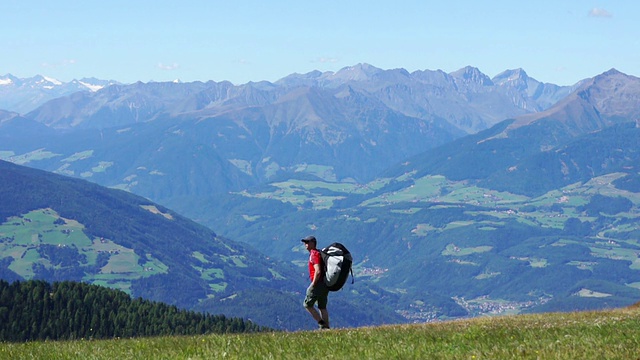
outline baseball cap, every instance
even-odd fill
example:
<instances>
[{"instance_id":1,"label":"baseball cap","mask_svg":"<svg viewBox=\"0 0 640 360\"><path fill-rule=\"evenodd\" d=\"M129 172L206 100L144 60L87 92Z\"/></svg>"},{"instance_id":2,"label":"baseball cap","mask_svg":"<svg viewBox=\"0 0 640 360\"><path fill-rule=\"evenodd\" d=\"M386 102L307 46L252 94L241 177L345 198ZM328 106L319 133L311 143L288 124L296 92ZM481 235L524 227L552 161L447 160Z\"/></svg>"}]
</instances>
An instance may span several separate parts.
<instances>
[{"instance_id":1,"label":"baseball cap","mask_svg":"<svg viewBox=\"0 0 640 360\"><path fill-rule=\"evenodd\" d=\"M300 240L305 243L310 242L317 242L315 237L313 236L308 236L302 239Z\"/></svg>"}]
</instances>

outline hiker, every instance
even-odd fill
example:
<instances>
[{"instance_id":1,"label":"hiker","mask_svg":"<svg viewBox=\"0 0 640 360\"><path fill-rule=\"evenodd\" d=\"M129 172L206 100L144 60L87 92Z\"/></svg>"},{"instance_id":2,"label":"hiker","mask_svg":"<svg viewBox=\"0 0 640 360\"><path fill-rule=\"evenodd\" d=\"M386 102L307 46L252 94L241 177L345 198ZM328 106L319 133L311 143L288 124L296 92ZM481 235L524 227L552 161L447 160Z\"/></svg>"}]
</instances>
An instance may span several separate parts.
<instances>
[{"instance_id":1,"label":"hiker","mask_svg":"<svg viewBox=\"0 0 640 360\"><path fill-rule=\"evenodd\" d=\"M323 269L322 259L320 253L317 249L317 239L313 236L307 236L301 240L305 245L305 247L309 253L309 257L308 266L311 283L307 289L304 304L305 308L317 322L320 329L329 329L329 317L327 309L326 309L329 291L323 279ZM314 306L317 301L318 311Z\"/></svg>"}]
</instances>

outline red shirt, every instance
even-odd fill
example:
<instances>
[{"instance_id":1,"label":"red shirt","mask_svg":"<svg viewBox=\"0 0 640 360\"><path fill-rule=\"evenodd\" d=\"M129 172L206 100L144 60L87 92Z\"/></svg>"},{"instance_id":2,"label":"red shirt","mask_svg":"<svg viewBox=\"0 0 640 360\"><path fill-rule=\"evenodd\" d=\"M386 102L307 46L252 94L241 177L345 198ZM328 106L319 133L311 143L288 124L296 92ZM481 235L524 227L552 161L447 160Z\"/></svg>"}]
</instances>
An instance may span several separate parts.
<instances>
[{"instance_id":1,"label":"red shirt","mask_svg":"<svg viewBox=\"0 0 640 360\"><path fill-rule=\"evenodd\" d=\"M314 249L310 250L308 266L311 281L313 282L315 271L314 265L318 264L322 266L322 262L320 253L317 249ZM322 274L319 275L322 276Z\"/></svg>"}]
</instances>

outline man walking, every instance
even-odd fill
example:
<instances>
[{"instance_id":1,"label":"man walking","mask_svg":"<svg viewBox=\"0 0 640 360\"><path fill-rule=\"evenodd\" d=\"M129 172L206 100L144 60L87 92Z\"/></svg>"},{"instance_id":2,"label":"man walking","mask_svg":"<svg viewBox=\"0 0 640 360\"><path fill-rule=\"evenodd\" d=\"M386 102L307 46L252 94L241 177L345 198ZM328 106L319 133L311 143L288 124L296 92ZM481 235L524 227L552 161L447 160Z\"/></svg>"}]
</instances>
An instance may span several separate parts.
<instances>
[{"instance_id":1,"label":"man walking","mask_svg":"<svg viewBox=\"0 0 640 360\"><path fill-rule=\"evenodd\" d=\"M308 266L311 283L307 289L304 304L305 308L317 322L320 329L329 329L329 317L327 309L326 309L329 291L323 279L323 265L320 253L316 248L317 242L315 236L308 236L301 240L305 245L305 247L309 253L309 257ZM317 301L318 311L314 306Z\"/></svg>"}]
</instances>

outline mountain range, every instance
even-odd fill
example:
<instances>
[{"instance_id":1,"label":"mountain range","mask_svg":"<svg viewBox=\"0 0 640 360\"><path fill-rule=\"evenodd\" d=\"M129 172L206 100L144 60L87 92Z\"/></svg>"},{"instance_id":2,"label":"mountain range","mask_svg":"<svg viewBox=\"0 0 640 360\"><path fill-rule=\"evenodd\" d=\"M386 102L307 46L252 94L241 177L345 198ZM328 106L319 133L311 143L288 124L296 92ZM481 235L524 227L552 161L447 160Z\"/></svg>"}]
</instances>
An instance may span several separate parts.
<instances>
[{"instance_id":1,"label":"mountain range","mask_svg":"<svg viewBox=\"0 0 640 360\"><path fill-rule=\"evenodd\" d=\"M367 64L359 64L336 72L293 74L273 83L265 82L251 83L235 86L229 82L157 83L140 83L125 85L116 82L87 79L66 83L40 76L29 79L18 79L10 75L0 78L2 109L25 114L54 98L89 89L71 98L61 99L27 117L38 119L57 128L67 128L76 126L105 128L114 125L99 116L98 109L117 111L122 125L150 120L161 114L179 114L199 112L196 116L208 117L242 108L307 100L306 106L319 107L313 95L326 97L326 101L349 100L346 105L353 106L355 102L364 101L371 107L386 109L414 118L424 119L441 118L468 133L484 129L508 117L545 110L571 92L578 84L572 87L542 83L529 77L523 69L507 70L491 79L476 68L469 66L451 73L427 70L410 73L403 69L383 70ZM23 102L28 100L34 105L29 111L10 105L10 98L20 98ZM51 91L52 97L33 97L32 91ZM120 85L101 92L97 91L108 85ZM75 104L73 113L69 113L69 103ZM309 89L315 89L316 93L309 93Z\"/></svg>"},{"instance_id":2,"label":"mountain range","mask_svg":"<svg viewBox=\"0 0 640 360\"><path fill-rule=\"evenodd\" d=\"M0 109L21 113L25 113L34 109L50 100L77 92L86 91L95 92L109 85L118 84L114 80L101 80L94 78L85 78L68 82L63 82L53 78L39 75L29 78L19 78L10 74L6 74L0 77Z\"/></svg>"},{"instance_id":3,"label":"mountain range","mask_svg":"<svg viewBox=\"0 0 640 360\"><path fill-rule=\"evenodd\" d=\"M503 119L544 109L551 103L567 95L572 88L539 83L521 70L506 71L492 80L475 68L468 67L450 74L439 71L418 71L411 74L403 70L380 70L365 63L333 73L314 72L288 76L273 84L265 82L234 86L230 83L138 83L130 85L114 85L95 92L81 92L55 99L2 126L28 126L37 132L45 130L32 122L40 123L58 131L58 138L48 150L56 154L72 154L103 146L107 149L122 148L114 142L135 143L138 136L156 140L152 149L143 144L127 150L132 164L112 178L95 181L108 186L140 187L140 194L162 201L172 201L157 193L170 194L174 189L146 183L137 169L148 166L145 152L152 151L159 162L166 163L162 149L173 148L171 140L190 145L195 148L188 151L201 153L223 171L217 173L222 180L213 187L220 191L237 190L275 178L309 174L328 180L370 181L383 170L401 160L473 132L485 129ZM72 163L60 170L57 158L55 164L39 166L48 170L87 176L97 164ZM83 137L91 138L88 144L77 144L74 149L63 148L74 136L72 130L85 130ZM12 156L19 156L37 150L41 146L29 146ZM211 193L212 188L204 186L203 191L189 189L196 196ZM18 135L30 138L34 135L21 130ZM137 177L135 185L122 180ZM211 174L203 173L196 178L211 178ZM157 170L172 177L170 169ZM8 148L21 145L14 142Z\"/></svg>"},{"instance_id":4,"label":"mountain range","mask_svg":"<svg viewBox=\"0 0 640 360\"><path fill-rule=\"evenodd\" d=\"M354 251L361 287L347 296L375 296L375 301L414 321L512 311L541 311L607 307L637 302L640 277L638 272L639 160L639 79L613 69L569 87L537 82L520 69L507 71L490 78L471 66L449 74L439 71L381 70L364 63L334 72L293 74L274 83L262 82L236 86L226 82L116 84L94 92L83 91L56 98L28 112L0 111L0 158L136 193L205 225L231 239L248 244L271 257L300 266L300 254L295 239L312 232L323 242L341 241Z\"/></svg>"}]
</instances>

